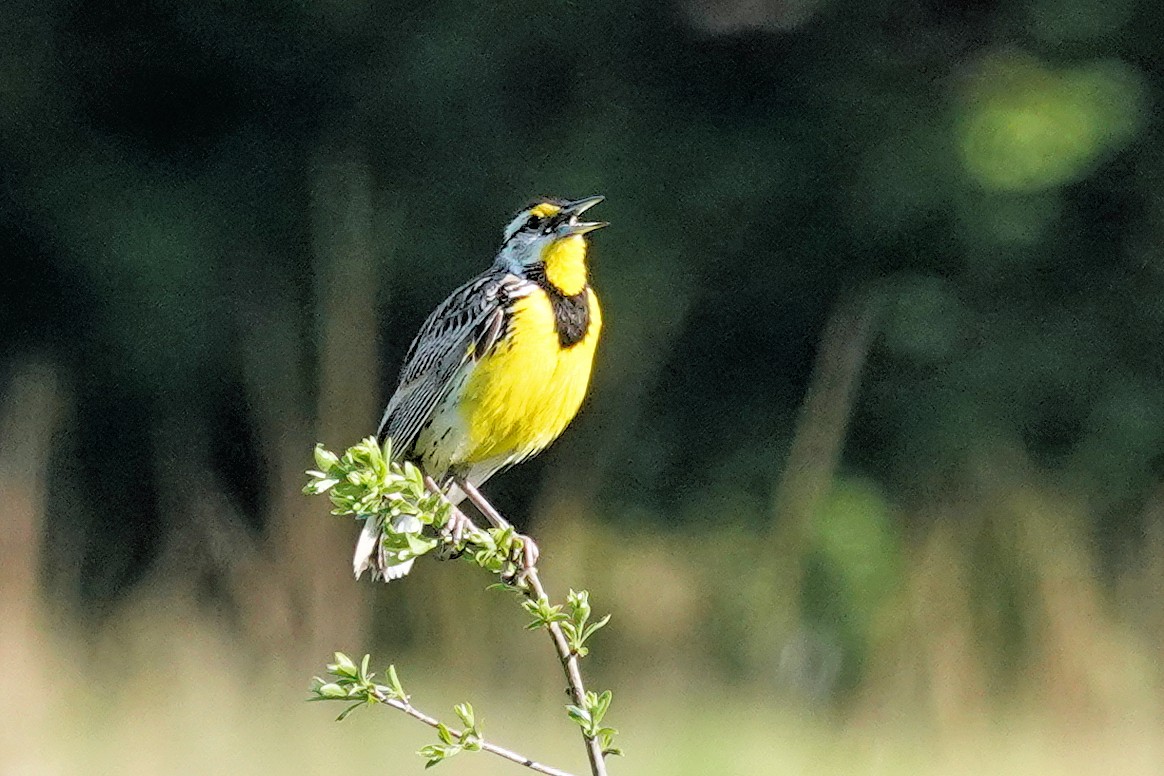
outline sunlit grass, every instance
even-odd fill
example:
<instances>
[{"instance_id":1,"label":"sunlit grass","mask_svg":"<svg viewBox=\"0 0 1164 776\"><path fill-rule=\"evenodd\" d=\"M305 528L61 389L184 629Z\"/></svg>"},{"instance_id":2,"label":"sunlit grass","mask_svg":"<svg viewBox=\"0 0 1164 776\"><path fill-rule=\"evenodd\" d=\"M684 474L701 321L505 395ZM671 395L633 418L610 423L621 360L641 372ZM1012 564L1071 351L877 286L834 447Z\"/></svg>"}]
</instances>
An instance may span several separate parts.
<instances>
[{"instance_id":1,"label":"sunlit grass","mask_svg":"<svg viewBox=\"0 0 1164 776\"><path fill-rule=\"evenodd\" d=\"M674 652L629 674L609 660L599 673L618 678L614 723L621 729L628 755L611 766L616 774L936 774L1157 774L1164 759L1164 715L1153 677L1153 649L1090 608L1096 591L1085 576L1062 580L1084 617L1061 619L1044 645L1054 653L1034 660L1003 700L985 697L976 683L983 671L968 622L941 619L960 611L952 596L959 574L942 554L951 546L941 540L914 559L916 584L929 585L931 571L952 572L952 586L903 591L897 605L914 607L929 633L894 641L850 701L837 706L803 704L765 679L728 679L700 668L697 648L684 660ZM37 615L4 642L9 708L18 709L0 740L0 772L7 774L246 774L422 773L422 761L412 753L431 740L430 731L390 709L371 708L336 724L337 706L306 703L309 676L247 650L225 624L185 595L158 588L129 603L92 639L82 639L65 626L49 626ZM512 670L453 673L441 667L441 650L474 651L479 645L434 645L392 655L417 706L444 716L457 701L473 700L489 738L542 760L583 773L585 766L575 729L561 715L561 703L538 665L513 660ZM464 754L439 767L451 774L513 774L516 767L483 754ZM1043 544L1069 567L1078 561L1063 545ZM921 681L942 684L921 692L909 688ZM541 643L531 635L524 647L536 653ZM651 563L667 565L662 552Z\"/></svg>"},{"instance_id":2,"label":"sunlit grass","mask_svg":"<svg viewBox=\"0 0 1164 776\"><path fill-rule=\"evenodd\" d=\"M293 677L255 676L231 661L228 646L194 630L180 646L169 640L167 672L141 664L115 685L106 678L89 687L48 693L38 723L10 750L3 752L4 773L19 774L266 774L270 773L325 774L353 771L390 774L422 772L422 762L410 753L429 741L428 731L399 714L377 709L334 724L330 707L300 703L304 693ZM1080 720L1068 725L1052 724L1035 710L938 733L927 720L889 725L830 721L830 716L782 711L780 702L721 687L685 691L653 691L646 685L622 694L621 727L630 751L611 771L626 774L1032 774L1096 774L1117 772L1130 775L1158 773L1161 752L1159 719ZM546 761L583 771L574 731L561 721L557 708L522 693L494 690L484 710L486 734ZM432 700L434 707L475 690L445 678L426 675L413 682L415 697ZM448 772L483 774L516 773L514 766L477 753L440 766ZM163 634L142 632L148 641Z\"/></svg>"}]
</instances>

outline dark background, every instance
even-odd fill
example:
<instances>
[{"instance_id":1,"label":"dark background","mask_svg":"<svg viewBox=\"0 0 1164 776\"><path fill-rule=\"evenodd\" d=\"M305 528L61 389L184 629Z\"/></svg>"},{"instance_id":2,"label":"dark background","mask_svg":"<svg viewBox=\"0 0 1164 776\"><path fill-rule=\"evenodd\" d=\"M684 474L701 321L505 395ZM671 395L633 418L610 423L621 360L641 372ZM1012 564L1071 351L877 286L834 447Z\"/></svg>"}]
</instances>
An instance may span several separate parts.
<instances>
[{"instance_id":1,"label":"dark background","mask_svg":"<svg viewBox=\"0 0 1164 776\"><path fill-rule=\"evenodd\" d=\"M1036 719L1042 742L1081 722L1099 738L1159 745L1159 724L1109 728L1111 721L1161 717L1159 646L1164 636L1164 299L1161 11L1150 2L1077 0L837 3L821 0L630 3L16 2L0 7L0 504L10 669L41 665L46 651L85 669L161 683L152 662L110 660L142 631L159 634L148 655L173 649L170 616L219 645L180 675L195 686L275 661L272 697L287 706L332 649L372 649L472 670L492 687L534 650L472 574L431 563L390 589L353 584L346 570L354 529L299 493L315 440L341 449L373 431L405 347L428 311L455 286L488 265L510 214L535 195L606 195L591 268L608 321L589 402L569 432L545 455L490 482L489 495L542 544L551 587L589 586L615 620L593 663L608 684L632 683L643 729L682 676L698 675L727 709L756 693L780 709L803 709L822 743L901 719L939 719L937 734L1015 713ZM163 748L134 760L113 746L108 767L155 772L193 761ZM237 749L197 747L203 771L251 768ZM143 690L140 701L111 705L113 717L157 714L168 704ZM772 760L759 749L739 763L684 761L683 767L744 771ZM50 736L57 699L28 715L33 736ZM65 773L93 754L83 742L57 758ZM304 747L327 730L319 713L302 723ZM725 711L672 724L677 731L733 717ZM42 760L0 740L0 753ZM1054 744L1038 763L1055 773ZM916 767L944 773L942 757ZM808 753L809 770L833 766Z\"/></svg>"}]
</instances>

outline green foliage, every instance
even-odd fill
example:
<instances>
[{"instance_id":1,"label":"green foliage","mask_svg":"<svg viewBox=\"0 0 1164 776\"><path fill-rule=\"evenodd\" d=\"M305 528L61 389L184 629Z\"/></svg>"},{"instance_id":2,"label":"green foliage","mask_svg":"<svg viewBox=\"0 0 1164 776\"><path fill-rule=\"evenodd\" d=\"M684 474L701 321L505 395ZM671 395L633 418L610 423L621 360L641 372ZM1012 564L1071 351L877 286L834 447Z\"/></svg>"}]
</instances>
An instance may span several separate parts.
<instances>
[{"instance_id":1,"label":"green foliage","mask_svg":"<svg viewBox=\"0 0 1164 776\"><path fill-rule=\"evenodd\" d=\"M600 744L604 755L612 755L619 756L623 754L621 750L613 746L613 740L618 731L612 727L601 725L612 700L612 692L608 690L599 694L592 692L586 692L583 706L567 705L568 716L580 726L584 734L589 738L598 740Z\"/></svg>"},{"instance_id":2,"label":"green foliage","mask_svg":"<svg viewBox=\"0 0 1164 776\"><path fill-rule=\"evenodd\" d=\"M806 561L806 578L802 593L807 622L839 649L843 658L838 685L847 688L855 684L876 633L877 623L883 622L887 604L899 590L902 576L902 545L888 505L879 490L870 482L856 479L840 479L814 517L810 548Z\"/></svg>"},{"instance_id":3,"label":"green foliage","mask_svg":"<svg viewBox=\"0 0 1164 776\"><path fill-rule=\"evenodd\" d=\"M570 617L563 612L561 605L552 605L543 596L537 599L524 601L521 606L535 618L525 628L532 630L548 627L552 623L559 623L567 621Z\"/></svg>"},{"instance_id":4,"label":"green foliage","mask_svg":"<svg viewBox=\"0 0 1164 776\"><path fill-rule=\"evenodd\" d=\"M589 592L584 590L577 592L570 590L567 599L567 606L570 612L569 618L562 623L562 630L566 637L572 652L580 657L588 655L588 650L584 645L591 635L603 627L610 621L611 615L607 615L595 622L590 623L591 609L589 602Z\"/></svg>"},{"instance_id":5,"label":"green foliage","mask_svg":"<svg viewBox=\"0 0 1164 776\"><path fill-rule=\"evenodd\" d=\"M407 705L409 700L399 680L394 666L390 665L386 672L388 683L384 685L374 683L375 674L369 671L370 655L365 654L358 667L345 653L335 652L335 663L327 665L329 680L314 676L311 689L313 696L308 701L345 701L351 704L337 716L337 721L341 721L362 705L394 701Z\"/></svg>"},{"instance_id":6,"label":"green foliage","mask_svg":"<svg viewBox=\"0 0 1164 776\"><path fill-rule=\"evenodd\" d=\"M373 681L376 674L369 672L370 655L365 654L358 667L345 653L336 652L334 663L327 665L328 679L314 677L309 701L341 701L349 704L336 718L341 722L357 708L376 703L391 705L407 710L411 708L409 696L405 693L393 665L386 670L387 684L378 684ZM440 743L423 747L418 753L426 761L426 769L463 751L480 751L484 740L473 707L466 702L454 706L454 712L464 725L463 731L456 731L441 722L435 725Z\"/></svg>"},{"instance_id":7,"label":"green foliage","mask_svg":"<svg viewBox=\"0 0 1164 776\"><path fill-rule=\"evenodd\" d=\"M588 591L577 592L570 589L566 605L552 605L544 598L533 599L523 602L522 606L534 619L525 627L532 630L547 627L552 623L559 624L570 648L571 653L579 657L585 657L589 651L584 645L590 637L609 622L611 615L606 615L596 622L590 623L591 610Z\"/></svg>"},{"instance_id":8,"label":"green foliage","mask_svg":"<svg viewBox=\"0 0 1164 776\"><path fill-rule=\"evenodd\" d=\"M1105 154L1118 149L1139 132L1145 88L1140 73L1118 62L1096 62L1063 72L1054 72L1029 55L992 55L980 63L967 97L960 142L963 159L968 171L983 187L1009 192L1035 191L1063 185L1079 178Z\"/></svg>"},{"instance_id":9,"label":"green foliage","mask_svg":"<svg viewBox=\"0 0 1164 776\"><path fill-rule=\"evenodd\" d=\"M610 614L591 622L592 610L588 591L571 589L564 604L553 604L516 571L525 541L510 526L482 530L466 520L460 540L450 529L454 509L441 494L430 491L420 470L410 463L392 462L390 448L382 446L371 436L338 455L317 444L314 451L316 469L307 472L309 480L303 490L307 495L327 495L333 505L332 514L360 518L380 531L379 541L396 560L405 560L430 553L439 546L498 576L501 581L489 586L522 593L522 608L534 618L525 628L534 630L559 628L569 651L559 656L565 661L583 657L590 653L585 644L591 636L609 622ZM342 720L360 706L375 703L390 705L421 718L412 708L392 665L387 669L388 685L375 684L366 654L358 667L346 654L336 652L334 663L327 665L328 679L314 678L311 700L343 701L349 704L336 719ZM464 751L480 751L484 742L474 708L464 702L453 709L464 727L459 733L442 722L422 719L436 728L439 742L424 746L419 752L428 768ZM612 743L617 730L601 724L613 697L609 690L602 693L585 692L583 706L567 705L566 714L580 726L587 741L598 741L603 756L622 754ZM427 536L394 528L396 519L402 516L412 517L428 532Z\"/></svg>"},{"instance_id":10,"label":"green foliage","mask_svg":"<svg viewBox=\"0 0 1164 776\"><path fill-rule=\"evenodd\" d=\"M480 751L484 740L472 706L466 702L454 706L454 712L462 722L464 729L459 733L439 722L437 726L437 733L441 743L426 745L417 753L426 760L425 768L432 767L463 751L471 752Z\"/></svg>"},{"instance_id":11,"label":"green foliage","mask_svg":"<svg viewBox=\"0 0 1164 776\"><path fill-rule=\"evenodd\" d=\"M328 494L333 504L332 515L352 515L364 518L373 516L383 520L405 515L415 517L423 524L440 528L447 522L450 506L442 497L427 490L420 470L409 462L397 463L392 461L390 446L381 447L374 437L368 437L347 450L341 457L318 444L313 451L317 470L308 471L310 480L303 490L308 495Z\"/></svg>"},{"instance_id":12,"label":"green foliage","mask_svg":"<svg viewBox=\"0 0 1164 776\"><path fill-rule=\"evenodd\" d=\"M442 495L429 491L420 470L410 462L392 462L390 447L381 447L374 437L368 437L339 456L320 445L313 450L317 469L308 471L309 481L302 490L307 495L328 495L333 505L332 514L352 516L370 523L378 528L382 552L397 563L429 554L440 545L449 555L461 555L485 570L508 577L516 572L515 558L519 557L524 542L511 527L480 530L474 526L464 533L460 541L444 530L448 524L452 507ZM424 533L394 528L400 517L414 518L423 527Z\"/></svg>"}]
</instances>

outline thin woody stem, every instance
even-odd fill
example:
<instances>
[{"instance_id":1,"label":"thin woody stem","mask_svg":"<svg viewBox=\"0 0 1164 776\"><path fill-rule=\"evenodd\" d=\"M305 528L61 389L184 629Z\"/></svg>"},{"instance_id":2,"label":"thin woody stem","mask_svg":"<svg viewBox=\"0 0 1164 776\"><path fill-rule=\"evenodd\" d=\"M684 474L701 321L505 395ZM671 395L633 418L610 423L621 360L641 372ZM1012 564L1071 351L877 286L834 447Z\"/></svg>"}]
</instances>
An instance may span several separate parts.
<instances>
[{"instance_id":1,"label":"thin woody stem","mask_svg":"<svg viewBox=\"0 0 1164 776\"><path fill-rule=\"evenodd\" d=\"M548 776L574 776L568 772L539 763L521 754L488 742L482 739L478 739L482 751L488 752ZM389 696L378 686L373 689L372 694L376 701L396 709L437 730L441 724L437 719L415 708L409 703ZM446 728L453 738L458 739L463 735L463 731L451 728Z\"/></svg>"},{"instance_id":2,"label":"thin woody stem","mask_svg":"<svg viewBox=\"0 0 1164 776\"><path fill-rule=\"evenodd\" d=\"M578 665L578 659L571 649L558 623L550 622L547 627L569 684L570 695L576 705L584 708L586 691ZM510 527L509 523L483 495L476 487L467 481L463 480L458 483L469 499L495 528L502 529ZM583 734L592 776L607 776L605 761L600 742L595 738ZM535 566L524 571L525 588L521 591L532 600L549 600ZM425 483L429 489L444 496L444 492L430 476L425 476ZM461 520L474 529L478 528L469 518L461 513ZM454 504L453 510L461 512Z\"/></svg>"},{"instance_id":3,"label":"thin woody stem","mask_svg":"<svg viewBox=\"0 0 1164 776\"><path fill-rule=\"evenodd\" d=\"M502 529L507 528L511 525L471 482L463 480L458 483L470 500L482 513L491 524L496 528Z\"/></svg>"},{"instance_id":4,"label":"thin woody stem","mask_svg":"<svg viewBox=\"0 0 1164 776\"><path fill-rule=\"evenodd\" d=\"M580 707L585 707L585 689L578 664L578 658L571 649L558 623L550 622L547 626L567 678L574 703ZM473 484L463 480L460 485L470 500L495 527L504 528L510 525ZM592 776L606 776L605 762L600 741L583 733ZM526 586L524 590L525 595L532 600L549 600L535 566L524 571Z\"/></svg>"}]
</instances>

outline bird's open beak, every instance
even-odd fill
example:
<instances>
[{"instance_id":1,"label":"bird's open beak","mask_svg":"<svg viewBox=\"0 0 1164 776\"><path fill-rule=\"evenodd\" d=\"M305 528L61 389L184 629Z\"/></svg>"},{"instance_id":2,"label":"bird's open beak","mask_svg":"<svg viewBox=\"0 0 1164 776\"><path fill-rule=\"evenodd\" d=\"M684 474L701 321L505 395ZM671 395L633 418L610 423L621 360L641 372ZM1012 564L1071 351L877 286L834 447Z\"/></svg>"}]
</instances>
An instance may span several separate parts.
<instances>
[{"instance_id":1,"label":"bird's open beak","mask_svg":"<svg viewBox=\"0 0 1164 776\"><path fill-rule=\"evenodd\" d=\"M561 213L570 216L559 228L560 233L565 236L586 234L609 225L609 223L603 221L587 222L579 221L578 216L587 210L604 201L605 197L601 195L597 195L570 202L563 206Z\"/></svg>"}]
</instances>

